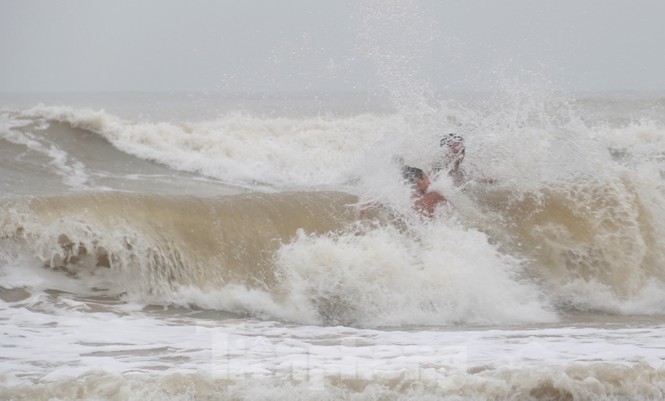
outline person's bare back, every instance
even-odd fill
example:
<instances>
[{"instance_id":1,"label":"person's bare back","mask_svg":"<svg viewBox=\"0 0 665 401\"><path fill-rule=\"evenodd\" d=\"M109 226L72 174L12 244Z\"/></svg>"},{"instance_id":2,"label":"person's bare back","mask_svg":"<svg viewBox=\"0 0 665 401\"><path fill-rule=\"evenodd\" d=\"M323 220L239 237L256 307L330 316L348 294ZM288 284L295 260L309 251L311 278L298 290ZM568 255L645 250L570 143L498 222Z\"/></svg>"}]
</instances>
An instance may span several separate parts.
<instances>
[{"instance_id":1,"label":"person's bare back","mask_svg":"<svg viewBox=\"0 0 665 401\"><path fill-rule=\"evenodd\" d=\"M447 202L447 200L444 196L437 192L432 191L421 194L418 199L414 201L413 205L414 209L423 215L427 217L433 217L436 210L439 205Z\"/></svg>"}]
</instances>

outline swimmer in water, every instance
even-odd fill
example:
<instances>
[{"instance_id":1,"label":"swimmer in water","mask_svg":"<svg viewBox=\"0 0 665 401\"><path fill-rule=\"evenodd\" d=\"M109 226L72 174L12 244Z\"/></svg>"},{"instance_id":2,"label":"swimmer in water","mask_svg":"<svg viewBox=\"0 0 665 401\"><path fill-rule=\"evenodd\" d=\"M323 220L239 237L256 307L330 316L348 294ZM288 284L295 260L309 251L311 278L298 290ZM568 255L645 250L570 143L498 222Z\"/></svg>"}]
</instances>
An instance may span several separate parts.
<instances>
[{"instance_id":1,"label":"swimmer in water","mask_svg":"<svg viewBox=\"0 0 665 401\"><path fill-rule=\"evenodd\" d=\"M421 169L408 166L404 166L402 169L402 176L412 187L412 203L414 210L427 217L433 217L437 207L442 204L446 203L447 199L441 193L434 191L428 191L430 185L430 181L426 174Z\"/></svg>"},{"instance_id":2,"label":"swimmer in water","mask_svg":"<svg viewBox=\"0 0 665 401\"><path fill-rule=\"evenodd\" d=\"M472 180L493 185L497 180L490 178L486 178L470 177L461 165L464 160L466 149L464 139L461 135L454 133L450 133L441 138L439 145L444 151L443 157L433 165L432 171L432 175L436 177L443 171L452 179L454 185L458 187Z\"/></svg>"}]
</instances>

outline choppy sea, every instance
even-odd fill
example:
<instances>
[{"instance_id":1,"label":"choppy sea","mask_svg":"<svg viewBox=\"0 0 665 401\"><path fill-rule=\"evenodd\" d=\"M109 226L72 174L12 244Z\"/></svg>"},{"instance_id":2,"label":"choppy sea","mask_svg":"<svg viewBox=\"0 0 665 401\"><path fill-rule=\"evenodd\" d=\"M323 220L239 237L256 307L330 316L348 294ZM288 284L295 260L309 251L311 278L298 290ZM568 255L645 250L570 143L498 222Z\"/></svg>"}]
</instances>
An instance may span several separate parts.
<instances>
[{"instance_id":1,"label":"choppy sea","mask_svg":"<svg viewBox=\"0 0 665 401\"><path fill-rule=\"evenodd\" d=\"M135 400L281 399L286 400L661 400L665 392L665 95L637 93L564 94L521 91L513 93L440 94L424 102L397 106L387 95L355 93L252 94L142 93L2 95L0 106L0 398L10 400L128 399ZM433 179L432 187L450 199L431 221L412 212L407 189L392 161L397 156L425 170L440 158L439 138L452 131L465 136L467 182L456 187L446 175Z\"/></svg>"}]
</instances>

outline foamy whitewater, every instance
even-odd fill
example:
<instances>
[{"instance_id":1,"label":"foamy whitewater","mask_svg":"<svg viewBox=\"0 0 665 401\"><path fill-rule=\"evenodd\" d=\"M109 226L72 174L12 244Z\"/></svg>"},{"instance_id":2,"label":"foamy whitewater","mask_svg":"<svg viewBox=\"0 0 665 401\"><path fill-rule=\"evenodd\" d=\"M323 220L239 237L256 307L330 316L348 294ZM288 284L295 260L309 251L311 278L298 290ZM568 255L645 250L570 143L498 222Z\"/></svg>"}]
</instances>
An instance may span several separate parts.
<instances>
[{"instance_id":1,"label":"foamy whitewater","mask_svg":"<svg viewBox=\"0 0 665 401\"><path fill-rule=\"evenodd\" d=\"M438 95L437 102L420 108L391 106L391 98L354 94L261 97L209 95L83 95L5 96L0 117L0 316L2 323L0 398L11 400L125 399L146 400L242 399L327 400L425 399L476 400L662 399L665 395L664 338L665 332L665 99L654 95L597 95L572 97L535 90L459 96ZM468 147L464 167L473 179L458 188L444 175L431 184L451 200L428 221L411 210L407 186L401 182L394 156L426 169L440 157L439 138L450 131L463 134Z\"/></svg>"}]
</instances>

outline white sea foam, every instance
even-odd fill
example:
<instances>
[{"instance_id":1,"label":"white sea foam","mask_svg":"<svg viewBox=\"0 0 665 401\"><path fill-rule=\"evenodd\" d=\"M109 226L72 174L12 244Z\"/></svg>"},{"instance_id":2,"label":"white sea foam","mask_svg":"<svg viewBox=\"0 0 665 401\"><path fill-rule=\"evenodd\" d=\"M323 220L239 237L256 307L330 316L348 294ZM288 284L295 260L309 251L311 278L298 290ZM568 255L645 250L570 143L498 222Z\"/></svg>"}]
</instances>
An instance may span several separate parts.
<instances>
[{"instance_id":1,"label":"white sea foam","mask_svg":"<svg viewBox=\"0 0 665 401\"><path fill-rule=\"evenodd\" d=\"M262 118L239 114L232 114L213 121L193 123L143 123L124 121L106 112L62 107L39 106L20 113L25 118L40 118L62 122L100 134L122 151L140 158L159 162L177 170L195 172L233 182L269 183L275 185L341 185L357 179L356 168L371 145L387 133L397 129L404 124L400 117L395 115L389 117L366 115L344 118L321 117L309 118Z\"/></svg>"},{"instance_id":2,"label":"white sea foam","mask_svg":"<svg viewBox=\"0 0 665 401\"><path fill-rule=\"evenodd\" d=\"M628 126L612 126L604 121L582 122L566 99L519 98L508 101L497 99L492 107L499 110L473 111L461 106L439 104L439 109L429 109L427 116L404 114L366 114L344 117L327 116L294 118L275 118L232 113L207 122L140 122L123 120L107 112L56 106L40 106L19 112L22 117L58 121L98 133L122 151L143 159L156 161L177 170L195 172L234 183L269 183L276 186L305 186L349 184L388 168L391 156L402 155L407 163L427 168L439 157L438 140L442 132L457 131L465 133L467 145L467 166L482 176L489 176L518 185L523 190L536 190L544 183L580 174L616 174L617 165L609 159L612 153L623 155L620 163L632 162L632 166L656 162L661 170L659 155L665 130L661 123L647 118L631 122ZM543 109L541 101L560 103L559 109ZM511 107L519 107L512 115Z\"/></svg>"},{"instance_id":3,"label":"white sea foam","mask_svg":"<svg viewBox=\"0 0 665 401\"><path fill-rule=\"evenodd\" d=\"M106 305L116 312L92 311L95 302L82 302L66 294L57 297L58 312L42 309L43 305L55 305L46 294L37 294L19 301L3 302L4 362L0 374L4 387L0 391L4 397L21 399L20 391L66 398L83 394L88 398L106 397L176 399L228 394L254 399L266 391L278 399L320 394L342 398L375 399L377 393L408 399L449 395L453 392L463 397L500 399L517 394L534 396L534 392L572 394L588 399L634 399L657 396L665 391L654 379L663 375L662 326L608 329L598 327L430 331L386 331L335 327L293 326L245 319L224 321L174 317L136 310L130 305ZM617 374L625 378L632 372L636 375L628 382L617 379ZM117 315L121 310L132 311L128 316Z\"/></svg>"},{"instance_id":4,"label":"white sea foam","mask_svg":"<svg viewBox=\"0 0 665 401\"><path fill-rule=\"evenodd\" d=\"M556 317L535 284L520 276L520 262L499 252L482 233L472 230L465 230L450 221L445 225L418 225L403 233L393 227L381 227L339 236L302 236L279 251L278 264L287 292L294 302L308 302L326 321L334 323L375 326L467 323L465 324L485 324L552 321Z\"/></svg>"}]
</instances>

